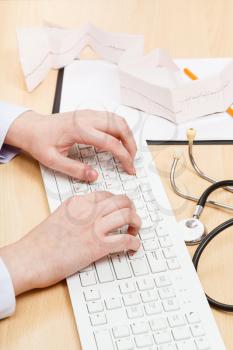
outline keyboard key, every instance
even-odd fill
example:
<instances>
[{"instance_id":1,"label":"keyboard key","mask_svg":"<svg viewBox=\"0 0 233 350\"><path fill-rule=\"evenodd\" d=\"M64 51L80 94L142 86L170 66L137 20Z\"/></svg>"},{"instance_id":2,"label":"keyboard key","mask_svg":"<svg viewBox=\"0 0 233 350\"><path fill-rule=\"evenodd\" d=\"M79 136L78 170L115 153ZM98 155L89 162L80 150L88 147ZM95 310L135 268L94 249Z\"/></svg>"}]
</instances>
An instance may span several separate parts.
<instances>
[{"instance_id":1,"label":"keyboard key","mask_svg":"<svg viewBox=\"0 0 233 350\"><path fill-rule=\"evenodd\" d=\"M168 331L167 329L165 330L158 331L153 333L155 341L155 343L159 345L159 344L168 343L172 340L171 334L169 329Z\"/></svg>"},{"instance_id":2,"label":"keyboard key","mask_svg":"<svg viewBox=\"0 0 233 350\"><path fill-rule=\"evenodd\" d=\"M108 191L110 191L114 189L121 189L122 187L121 188L121 183L119 181L115 180L110 180L106 181L106 187Z\"/></svg>"},{"instance_id":3,"label":"keyboard key","mask_svg":"<svg viewBox=\"0 0 233 350\"><path fill-rule=\"evenodd\" d=\"M196 346L198 350L206 350L210 349L209 343L206 337L199 337L201 338L196 338L195 340Z\"/></svg>"},{"instance_id":4,"label":"keyboard key","mask_svg":"<svg viewBox=\"0 0 233 350\"><path fill-rule=\"evenodd\" d=\"M190 324L198 322L200 322L200 319L198 313L194 311L189 311L191 312L186 313L186 317L188 321Z\"/></svg>"},{"instance_id":5,"label":"keyboard key","mask_svg":"<svg viewBox=\"0 0 233 350\"><path fill-rule=\"evenodd\" d=\"M109 331L107 330L100 330L96 332L94 332L94 334L97 347L98 350L106 349L110 350L114 350L114 348L111 335Z\"/></svg>"},{"instance_id":6,"label":"keyboard key","mask_svg":"<svg viewBox=\"0 0 233 350\"><path fill-rule=\"evenodd\" d=\"M131 181L127 181L123 182L123 186L124 190L128 191L138 189L138 185L137 181L133 180L129 180Z\"/></svg>"},{"instance_id":7,"label":"keyboard key","mask_svg":"<svg viewBox=\"0 0 233 350\"><path fill-rule=\"evenodd\" d=\"M197 323L196 324L192 324L191 327L190 325L191 331L194 337L203 336L205 333L203 327L202 328L201 324Z\"/></svg>"},{"instance_id":8,"label":"keyboard key","mask_svg":"<svg viewBox=\"0 0 233 350\"><path fill-rule=\"evenodd\" d=\"M92 147L88 147L83 149L82 150L81 148L80 153L83 158L88 157L90 157L95 156L95 152L93 148Z\"/></svg>"},{"instance_id":9,"label":"keyboard key","mask_svg":"<svg viewBox=\"0 0 233 350\"><path fill-rule=\"evenodd\" d=\"M119 338L128 337L130 336L130 331L128 326L126 325L121 325L113 327L112 331L115 338Z\"/></svg>"},{"instance_id":10,"label":"keyboard key","mask_svg":"<svg viewBox=\"0 0 233 350\"><path fill-rule=\"evenodd\" d=\"M150 202L155 201L155 198L152 191L148 191L143 193L143 197L145 201L146 202Z\"/></svg>"},{"instance_id":11,"label":"keyboard key","mask_svg":"<svg viewBox=\"0 0 233 350\"><path fill-rule=\"evenodd\" d=\"M180 308L178 303L177 299L173 298L175 299L165 299L163 302L163 306L165 311L169 312L170 311L174 311L179 309Z\"/></svg>"},{"instance_id":12,"label":"keyboard key","mask_svg":"<svg viewBox=\"0 0 233 350\"><path fill-rule=\"evenodd\" d=\"M141 291L152 289L155 287L155 284L152 278L141 278L143 279L139 279L137 282L138 289Z\"/></svg>"},{"instance_id":13,"label":"keyboard key","mask_svg":"<svg viewBox=\"0 0 233 350\"><path fill-rule=\"evenodd\" d=\"M161 274L157 276L155 276L155 282L157 287L163 287L171 285L171 281L169 277L170 276L168 276L165 274Z\"/></svg>"},{"instance_id":14,"label":"keyboard key","mask_svg":"<svg viewBox=\"0 0 233 350\"><path fill-rule=\"evenodd\" d=\"M149 183L150 182L140 182L140 188L142 192L142 193L147 191L151 191L151 187Z\"/></svg>"},{"instance_id":15,"label":"keyboard key","mask_svg":"<svg viewBox=\"0 0 233 350\"><path fill-rule=\"evenodd\" d=\"M103 325L107 323L106 315L102 312L103 313L97 313L90 315L91 324L94 326L98 326Z\"/></svg>"},{"instance_id":16,"label":"keyboard key","mask_svg":"<svg viewBox=\"0 0 233 350\"><path fill-rule=\"evenodd\" d=\"M142 259L145 255L145 254L141 246L140 246L138 250L135 253L134 251L128 252L128 256L130 260L138 259Z\"/></svg>"},{"instance_id":17,"label":"keyboard key","mask_svg":"<svg viewBox=\"0 0 233 350\"><path fill-rule=\"evenodd\" d=\"M86 148L92 147L92 146L84 144L78 144L77 146L80 150Z\"/></svg>"},{"instance_id":18,"label":"keyboard key","mask_svg":"<svg viewBox=\"0 0 233 350\"><path fill-rule=\"evenodd\" d=\"M156 232L158 237L161 237L168 236L168 234L167 230L165 230L162 226L158 226L157 228L156 226Z\"/></svg>"},{"instance_id":19,"label":"keyboard key","mask_svg":"<svg viewBox=\"0 0 233 350\"><path fill-rule=\"evenodd\" d=\"M186 322L183 316L179 314L175 313L177 314L173 314L169 316L168 315L168 320L169 324L171 327L175 327L182 326L186 324Z\"/></svg>"},{"instance_id":20,"label":"keyboard key","mask_svg":"<svg viewBox=\"0 0 233 350\"><path fill-rule=\"evenodd\" d=\"M149 326L147 322L136 322L132 324L131 323L132 332L134 335L146 333L149 331Z\"/></svg>"},{"instance_id":21,"label":"keyboard key","mask_svg":"<svg viewBox=\"0 0 233 350\"><path fill-rule=\"evenodd\" d=\"M91 264L79 271L80 272L85 272L93 270L94 266L93 268L93 264Z\"/></svg>"},{"instance_id":22,"label":"keyboard key","mask_svg":"<svg viewBox=\"0 0 233 350\"><path fill-rule=\"evenodd\" d=\"M153 211L155 212L150 212L150 217L153 222L157 222L162 220L162 217L159 212Z\"/></svg>"},{"instance_id":23,"label":"keyboard key","mask_svg":"<svg viewBox=\"0 0 233 350\"><path fill-rule=\"evenodd\" d=\"M152 202L148 202L147 201L146 206L149 212L154 212L158 210L159 209L158 205L156 201L150 201Z\"/></svg>"},{"instance_id":24,"label":"keyboard key","mask_svg":"<svg viewBox=\"0 0 233 350\"><path fill-rule=\"evenodd\" d=\"M89 165L93 167L97 165L97 161L96 157L92 156L93 157L87 157L83 159L83 163Z\"/></svg>"},{"instance_id":25,"label":"keyboard key","mask_svg":"<svg viewBox=\"0 0 233 350\"><path fill-rule=\"evenodd\" d=\"M91 289L93 288L85 290L84 295L86 301L92 301L100 299L100 293L98 289Z\"/></svg>"},{"instance_id":26,"label":"keyboard key","mask_svg":"<svg viewBox=\"0 0 233 350\"><path fill-rule=\"evenodd\" d=\"M118 162L118 160L115 160L115 161L117 165L117 169L119 173L126 171L125 170L121 163Z\"/></svg>"},{"instance_id":27,"label":"keyboard key","mask_svg":"<svg viewBox=\"0 0 233 350\"><path fill-rule=\"evenodd\" d=\"M142 178L146 177L146 173L144 168L140 167L139 169L139 166L136 170L136 174L137 178Z\"/></svg>"},{"instance_id":28,"label":"keyboard key","mask_svg":"<svg viewBox=\"0 0 233 350\"><path fill-rule=\"evenodd\" d=\"M107 258L103 258L94 263L96 268L98 278L101 283L109 282L114 280L115 279L113 273L108 259Z\"/></svg>"},{"instance_id":29,"label":"keyboard key","mask_svg":"<svg viewBox=\"0 0 233 350\"><path fill-rule=\"evenodd\" d=\"M162 307L160 302L154 301L152 302L146 303L144 306L146 314L148 315L152 315L161 313L162 311Z\"/></svg>"},{"instance_id":30,"label":"keyboard key","mask_svg":"<svg viewBox=\"0 0 233 350\"><path fill-rule=\"evenodd\" d=\"M177 343L177 349L180 350L197 350L196 346L195 345L193 339L187 339L189 340L185 340Z\"/></svg>"},{"instance_id":31,"label":"keyboard key","mask_svg":"<svg viewBox=\"0 0 233 350\"><path fill-rule=\"evenodd\" d=\"M98 153L97 156L100 163L104 161L114 160L113 159L112 154L108 152L100 152L102 153Z\"/></svg>"},{"instance_id":32,"label":"keyboard key","mask_svg":"<svg viewBox=\"0 0 233 350\"><path fill-rule=\"evenodd\" d=\"M154 228L150 229L152 228L147 228L143 229L140 229L139 232L140 237L143 241L145 240L152 239L154 238L156 234Z\"/></svg>"},{"instance_id":33,"label":"keyboard key","mask_svg":"<svg viewBox=\"0 0 233 350\"><path fill-rule=\"evenodd\" d=\"M149 250L154 250L158 249L159 245L158 246L158 241L155 239L149 239L143 242L143 246L144 250L148 251Z\"/></svg>"},{"instance_id":34,"label":"keyboard key","mask_svg":"<svg viewBox=\"0 0 233 350\"><path fill-rule=\"evenodd\" d=\"M129 319L139 318L143 317L144 313L142 308L141 305L137 305L129 307L127 309L127 314Z\"/></svg>"},{"instance_id":35,"label":"keyboard key","mask_svg":"<svg viewBox=\"0 0 233 350\"><path fill-rule=\"evenodd\" d=\"M96 312L98 313L104 310L103 303L100 301L94 301L87 303L87 306L89 313L96 313Z\"/></svg>"},{"instance_id":36,"label":"keyboard key","mask_svg":"<svg viewBox=\"0 0 233 350\"><path fill-rule=\"evenodd\" d=\"M153 345L153 339L151 335L137 335L139 336L135 336L135 341L136 345L138 348L142 348L149 347Z\"/></svg>"},{"instance_id":37,"label":"keyboard key","mask_svg":"<svg viewBox=\"0 0 233 350\"><path fill-rule=\"evenodd\" d=\"M149 290L141 292L141 298L144 303L150 302L158 300L158 295L156 291L157 290Z\"/></svg>"},{"instance_id":38,"label":"keyboard key","mask_svg":"<svg viewBox=\"0 0 233 350\"><path fill-rule=\"evenodd\" d=\"M132 181L130 180L135 179L135 176L127 174L128 173L122 172L119 174L121 181Z\"/></svg>"},{"instance_id":39,"label":"keyboard key","mask_svg":"<svg viewBox=\"0 0 233 350\"><path fill-rule=\"evenodd\" d=\"M159 240L161 248L165 248L173 246L173 244L169 236L164 236L163 238L162 236Z\"/></svg>"},{"instance_id":40,"label":"keyboard key","mask_svg":"<svg viewBox=\"0 0 233 350\"><path fill-rule=\"evenodd\" d=\"M159 346L158 349L159 350L177 350L177 349L176 345L169 343L168 344L164 344Z\"/></svg>"},{"instance_id":41,"label":"keyboard key","mask_svg":"<svg viewBox=\"0 0 233 350\"><path fill-rule=\"evenodd\" d=\"M106 308L109 310L117 309L122 307L121 299L117 297L111 297L113 298L109 298L105 300Z\"/></svg>"},{"instance_id":42,"label":"keyboard key","mask_svg":"<svg viewBox=\"0 0 233 350\"><path fill-rule=\"evenodd\" d=\"M131 260L131 265L135 276L139 276L148 274L148 268L147 263L145 259L137 259L132 261Z\"/></svg>"},{"instance_id":43,"label":"keyboard key","mask_svg":"<svg viewBox=\"0 0 233 350\"><path fill-rule=\"evenodd\" d=\"M161 299L165 299L175 297L175 292L174 288L170 287L163 287L159 289L158 288L158 292Z\"/></svg>"},{"instance_id":44,"label":"keyboard key","mask_svg":"<svg viewBox=\"0 0 233 350\"><path fill-rule=\"evenodd\" d=\"M178 259L174 258L169 259L167 260L167 264L169 269L172 270L180 269L180 267L181 267L179 262Z\"/></svg>"},{"instance_id":45,"label":"keyboard key","mask_svg":"<svg viewBox=\"0 0 233 350\"><path fill-rule=\"evenodd\" d=\"M132 350L134 349L134 345L131 339L129 338L122 338L118 340L116 344L117 344L117 349L120 350ZM105 349L109 350L107 346L105 347L102 348Z\"/></svg>"},{"instance_id":46,"label":"keyboard key","mask_svg":"<svg viewBox=\"0 0 233 350\"><path fill-rule=\"evenodd\" d=\"M103 172L103 176L105 180L116 180L117 178L117 171L116 173L115 169L104 169Z\"/></svg>"},{"instance_id":47,"label":"keyboard key","mask_svg":"<svg viewBox=\"0 0 233 350\"><path fill-rule=\"evenodd\" d=\"M185 326L183 327L177 327L172 330L173 335L175 340L182 340L189 339L191 335L190 332L189 328Z\"/></svg>"},{"instance_id":48,"label":"keyboard key","mask_svg":"<svg viewBox=\"0 0 233 350\"><path fill-rule=\"evenodd\" d=\"M92 192L103 191L105 191L105 185L102 183L93 183L89 185Z\"/></svg>"},{"instance_id":49,"label":"keyboard key","mask_svg":"<svg viewBox=\"0 0 233 350\"><path fill-rule=\"evenodd\" d=\"M111 257L111 258L113 265L117 278L117 279L121 279L128 278L132 276L132 274L125 255L122 253L118 253L120 254L113 254Z\"/></svg>"},{"instance_id":50,"label":"keyboard key","mask_svg":"<svg viewBox=\"0 0 233 350\"><path fill-rule=\"evenodd\" d=\"M122 294L131 293L135 291L136 291L136 289L135 285L133 281L129 280L129 281L122 282L120 285L120 290Z\"/></svg>"},{"instance_id":51,"label":"keyboard key","mask_svg":"<svg viewBox=\"0 0 233 350\"><path fill-rule=\"evenodd\" d=\"M141 198L137 198L133 200L134 204L136 209L140 209L145 208L143 200Z\"/></svg>"},{"instance_id":52,"label":"keyboard key","mask_svg":"<svg viewBox=\"0 0 233 350\"><path fill-rule=\"evenodd\" d=\"M161 317L156 317L158 318L154 318L149 321L151 329L153 330L151 331L159 331L163 330L167 328L167 322L165 318Z\"/></svg>"},{"instance_id":53,"label":"keyboard key","mask_svg":"<svg viewBox=\"0 0 233 350\"><path fill-rule=\"evenodd\" d=\"M89 271L80 273L79 274L82 286L84 287L89 286L96 284L96 280L95 276L94 271Z\"/></svg>"},{"instance_id":54,"label":"keyboard key","mask_svg":"<svg viewBox=\"0 0 233 350\"><path fill-rule=\"evenodd\" d=\"M142 221L141 228L142 229L153 229L154 227L154 225L150 218L148 218L150 217L146 218Z\"/></svg>"},{"instance_id":55,"label":"keyboard key","mask_svg":"<svg viewBox=\"0 0 233 350\"><path fill-rule=\"evenodd\" d=\"M163 251L164 257L167 259L171 258L175 258L176 257L176 253L174 249L170 247L168 248L164 248Z\"/></svg>"},{"instance_id":56,"label":"keyboard key","mask_svg":"<svg viewBox=\"0 0 233 350\"><path fill-rule=\"evenodd\" d=\"M77 155L78 156L79 155L79 151L76 144L74 145L70 148L68 153L69 157L73 155Z\"/></svg>"},{"instance_id":57,"label":"keyboard key","mask_svg":"<svg viewBox=\"0 0 233 350\"><path fill-rule=\"evenodd\" d=\"M108 161L104 161L100 162L100 166L103 171L106 170L113 170L114 168L114 164L113 160L106 160Z\"/></svg>"},{"instance_id":58,"label":"keyboard key","mask_svg":"<svg viewBox=\"0 0 233 350\"><path fill-rule=\"evenodd\" d=\"M150 268L152 273L157 273L166 271L167 269L166 261L161 259L157 259L156 254L155 256L154 252L150 252L152 253L147 253L147 257Z\"/></svg>"},{"instance_id":59,"label":"keyboard key","mask_svg":"<svg viewBox=\"0 0 233 350\"><path fill-rule=\"evenodd\" d=\"M141 196L139 188L135 188L134 190L126 191L125 192L128 197L132 200L137 199L141 199Z\"/></svg>"},{"instance_id":60,"label":"keyboard key","mask_svg":"<svg viewBox=\"0 0 233 350\"><path fill-rule=\"evenodd\" d=\"M140 304L140 299L138 295L139 294L133 293L132 293L125 295L123 298L124 304L127 306L137 305Z\"/></svg>"},{"instance_id":61,"label":"keyboard key","mask_svg":"<svg viewBox=\"0 0 233 350\"><path fill-rule=\"evenodd\" d=\"M140 208L142 209L138 209L137 212L137 213L142 220L146 219L147 217L148 219L148 213L146 209L147 208Z\"/></svg>"},{"instance_id":62,"label":"keyboard key","mask_svg":"<svg viewBox=\"0 0 233 350\"><path fill-rule=\"evenodd\" d=\"M89 191L88 186L87 184L80 182L78 182L73 185L74 190L76 193L83 192L87 192Z\"/></svg>"}]
</instances>

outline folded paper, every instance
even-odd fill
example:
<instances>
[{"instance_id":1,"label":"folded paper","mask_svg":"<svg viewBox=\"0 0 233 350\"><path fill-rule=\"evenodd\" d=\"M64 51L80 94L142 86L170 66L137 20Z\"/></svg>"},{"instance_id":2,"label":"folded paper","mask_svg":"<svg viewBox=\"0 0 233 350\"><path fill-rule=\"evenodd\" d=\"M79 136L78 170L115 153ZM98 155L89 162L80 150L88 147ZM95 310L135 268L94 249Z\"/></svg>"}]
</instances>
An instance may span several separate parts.
<instances>
[{"instance_id":1,"label":"folded paper","mask_svg":"<svg viewBox=\"0 0 233 350\"><path fill-rule=\"evenodd\" d=\"M202 116L226 110L233 103L233 60L230 61L220 73L194 81L187 81L183 73L168 54L163 49L157 49L144 56L144 41L143 36L117 33L108 33L88 23L78 29L66 29L47 24L43 27L18 29L17 34L20 59L28 90L31 91L44 79L51 68L57 69L65 66L78 58L84 47L89 46L103 59L118 65L122 98L122 103L154 115L160 116L176 123L187 121Z\"/></svg>"}]
</instances>

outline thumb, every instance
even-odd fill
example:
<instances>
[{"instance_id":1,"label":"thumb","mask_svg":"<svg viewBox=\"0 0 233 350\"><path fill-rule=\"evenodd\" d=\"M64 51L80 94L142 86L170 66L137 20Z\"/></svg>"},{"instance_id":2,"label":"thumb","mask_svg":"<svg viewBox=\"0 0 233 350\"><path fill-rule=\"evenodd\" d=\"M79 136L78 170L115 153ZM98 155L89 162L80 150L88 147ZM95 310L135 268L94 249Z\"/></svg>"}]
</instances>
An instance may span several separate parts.
<instances>
[{"instance_id":1,"label":"thumb","mask_svg":"<svg viewBox=\"0 0 233 350\"><path fill-rule=\"evenodd\" d=\"M55 152L53 158L52 165L48 165L55 170L61 172L78 179L87 182L91 182L95 181L98 177L98 173L90 166L86 164L81 163L80 161L71 159L65 156L60 154L59 152Z\"/></svg>"}]
</instances>

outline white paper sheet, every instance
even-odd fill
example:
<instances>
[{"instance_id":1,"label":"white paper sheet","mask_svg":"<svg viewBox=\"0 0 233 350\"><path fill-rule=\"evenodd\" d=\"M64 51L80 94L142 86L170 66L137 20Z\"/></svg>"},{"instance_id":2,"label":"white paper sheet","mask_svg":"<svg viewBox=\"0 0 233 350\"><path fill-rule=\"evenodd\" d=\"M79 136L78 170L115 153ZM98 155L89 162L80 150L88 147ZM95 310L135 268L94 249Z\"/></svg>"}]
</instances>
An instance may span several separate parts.
<instances>
[{"instance_id":1,"label":"white paper sheet","mask_svg":"<svg viewBox=\"0 0 233 350\"><path fill-rule=\"evenodd\" d=\"M125 117L133 130L136 132L143 133L143 138L150 140L186 140L186 129L193 126L197 131L197 139L202 140L233 140L233 118L226 113L218 113L209 116L201 117L195 120L177 125L163 118L147 114L135 109L122 105L118 68L114 65L103 61L75 61L65 68L63 83L61 102L61 111L69 111L82 108L93 108L104 110L110 110ZM187 67L198 76L203 77L216 72L220 72L230 59L180 59L175 61L180 68ZM188 79L185 75L183 79Z\"/></svg>"},{"instance_id":2,"label":"white paper sheet","mask_svg":"<svg viewBox=\"0 0 233 350\"><path fill-rule=\"evenodd\" d=\"M148 54L144 55L144 36L124 33L111 33L96 27L89 22L78 28L64 28L47 24L41 27L17 29L20 60L23 70L27 87L30 92L44 79L50 69L64 67L80 56L81 51L87 46L91 47L101 59L116 64L119 70L122 103L150 114L161 116L177 124L213 113L225 111L233 101L233 59L225 62L221 69L211 71L207 69L208 74L201 75L199 79L194 81L185 79L183 72L177 65L172 58L164 49L156 48Z\"/></svg>"}]
</instances>

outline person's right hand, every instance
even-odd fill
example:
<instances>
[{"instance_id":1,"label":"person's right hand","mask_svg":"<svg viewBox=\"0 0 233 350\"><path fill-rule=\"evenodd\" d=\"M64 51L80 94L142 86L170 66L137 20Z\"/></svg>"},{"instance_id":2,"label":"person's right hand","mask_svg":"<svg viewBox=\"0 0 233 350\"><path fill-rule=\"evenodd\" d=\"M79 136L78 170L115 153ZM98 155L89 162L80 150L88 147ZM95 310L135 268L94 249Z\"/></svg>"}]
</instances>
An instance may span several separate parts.
<instances>
[{"instance_id":1,"label":"person's right hand","mask_svg":"<svg viewBox=\"0 0 233 350\"><path fill-rule=\"evenodd\" d=\"M141 223L140 219L135 210L134 204L124 195L114 195L108 192L97 192L84 196L74 196L66 201L52 214L48 218L20 240L15 243L0 249L0 255L5 263L11 275L16 295L20 294L31 289L47 287L86 267L91 263L110 253L119 252L125 250L131 250L136 251L140 245L140 241L136 236L140 227ZM128 231L124 234L110 234L126 225L128 225Z\"/></svg>"}]
</instances>

